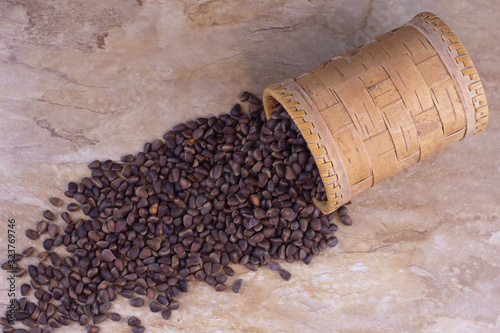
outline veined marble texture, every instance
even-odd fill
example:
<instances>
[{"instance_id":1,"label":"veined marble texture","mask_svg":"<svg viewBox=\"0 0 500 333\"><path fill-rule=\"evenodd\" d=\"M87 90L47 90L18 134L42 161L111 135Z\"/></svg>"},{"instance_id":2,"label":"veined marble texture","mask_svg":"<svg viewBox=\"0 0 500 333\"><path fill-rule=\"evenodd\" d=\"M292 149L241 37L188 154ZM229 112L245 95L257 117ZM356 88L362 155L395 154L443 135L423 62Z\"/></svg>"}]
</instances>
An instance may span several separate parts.
<instances>
[{"instance_id":1,"label":"veined marble texture","mask_svg":"<svg viewBox=\"0 0 500 333\"><path fill-rule=\"evenodd\" d=\"M0 259L7 256L7 219L16 219L17 251L31 245L41 248L41 242L25 238L24 229L35 226L52 195L62 197L66 184L89 174L86 165L94 159L118 159L123 155L141 150L144 142L159 138L176 123L197 117L228 112L243 89L260 95L266 86L301 74L327 60L403 24L419 12L430 11L441 17L462 39L484 83L490 109L490 123L484 133L458 143L353 198L350 213L354 223L351 227L340 226L338 246L314 258L312 264L283 264L293 275L288 283L264 267L255 273L235 265L236 275L244 280L240 294L218 293L206 284L193 282L190 291L180 299L181 306L168 322L146 309L131 308L123 298L114 303L112 310L126 315L138 315L151 332L500 332L500 138L498 114L500 73L498 37L500 6L496 0L461 1L357 0L209 0L108 1L0 0ZM101 324L102 332L130 332L125 322L108 322ZM2 282L0 300L2 313L10 298ZM57 330L61 332L85 332L77 324ZM17 279L17 289L28 278ZM2 270L0 278L4 282L7 275ZM34 263L34 257L22 262Z\"/></svg>"}]
</instances>

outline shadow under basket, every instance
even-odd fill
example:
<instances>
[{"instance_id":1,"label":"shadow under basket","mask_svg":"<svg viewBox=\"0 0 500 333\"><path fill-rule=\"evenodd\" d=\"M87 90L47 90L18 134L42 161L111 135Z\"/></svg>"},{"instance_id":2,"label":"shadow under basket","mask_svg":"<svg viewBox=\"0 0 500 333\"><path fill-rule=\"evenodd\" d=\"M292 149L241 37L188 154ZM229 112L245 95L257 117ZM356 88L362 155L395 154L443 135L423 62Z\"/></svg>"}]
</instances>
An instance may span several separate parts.
<instances>
[{"instance_id":1,"label":"shadow under basket","mask_svg":"<svg viewBox=\"0 0 500 333\"><path fill-rule=\"evenodd\" d=\"M420 13L408 23L381 36L357 49L350 51L323 64L300 76L266 88L263 97L265 111L268 118L278 103L286 110L299 129L315 159L327 194L327 202L314 200L314 204L324 213L330 213L352 198L375 184L457 142L464 138L481 132L486 128L488 120L488 108L483 86L475 67L460 40L440 18L430 13Z\"/></svg>"}]
</instances>

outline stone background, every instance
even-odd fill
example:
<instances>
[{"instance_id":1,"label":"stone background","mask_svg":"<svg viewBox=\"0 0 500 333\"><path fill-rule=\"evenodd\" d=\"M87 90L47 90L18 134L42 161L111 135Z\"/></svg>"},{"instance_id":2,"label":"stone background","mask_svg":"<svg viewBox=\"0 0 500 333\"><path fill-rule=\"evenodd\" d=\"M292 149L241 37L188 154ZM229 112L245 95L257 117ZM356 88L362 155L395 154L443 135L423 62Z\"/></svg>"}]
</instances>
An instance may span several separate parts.
<instances>
[{"instance_id":1,"label":"stone background","mask_svg":"<svg viewBox=\"0 0 500 333\"><path fill-rule=\"evenodd\" d=\"M151 332L461 332L500 332L500 121L496 111L499 103L500 47L498 40L500 5L494 0L461 1L357 0L217 0L99 1L13 0L0 3L0 258L6 258L7 219L16 218L17 250L36 243L24 237L24 228L35 226L52 195L61 196L67 182L87 175L86 164L94 159L118 159L123 154L140 150L145 142L159 137L174 124L197 117L227 112L244 88L259 95L266 86L300 74L321 63L402 24L421 11L430 11L440 16L460 36L483 79L490 107L490 123L484 134L462 141L385 181L353 199L350 209L354 226L339 228L339 246L315 258L310 266L283 264L294 276L289 283L264 268L255 273L236 267L245 284L240 294L216 293L206 284L192 283L191 291L180 299L181 307L168 322L146 310L131 309L123 300L113 305L122 315L139 314ZM103 332L128 332L127 324L105 323ZM8 303L7 289L0 287L0 308ZM81 328L74 326L59 331L84 332Z\"/></svg>"}]
</instances>

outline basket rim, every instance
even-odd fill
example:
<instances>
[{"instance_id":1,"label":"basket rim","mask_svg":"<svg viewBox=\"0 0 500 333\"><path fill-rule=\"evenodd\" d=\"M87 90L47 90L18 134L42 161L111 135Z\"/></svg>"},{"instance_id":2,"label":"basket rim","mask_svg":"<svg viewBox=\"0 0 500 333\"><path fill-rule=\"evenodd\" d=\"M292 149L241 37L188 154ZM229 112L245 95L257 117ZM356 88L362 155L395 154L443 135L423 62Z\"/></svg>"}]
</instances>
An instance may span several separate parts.
<instances>
[{"instance_id":1,"label":"basket rim","mask_svg":"<svg viewBox=\"0 0 500 333\"><path fill-rule=\"evenodd\" d=\"M403 26L412 26L422 33L436 50L455 83L456 87L460 88L459 94L462 104L466 111L467 118L466 137L478 134L484 131L487 126L489 116L487 100L482 82L475 66L474 65L461 40L443 20L433 13L427 12L421 12ZM452 75L458 72L462 75Z\"/></svg>"},{"instance_id":2,"label":"basket rim","mask_svg":"<svg viewBox=\"0 0 500 333\"><path fill-rule=\"evenodd\" d=\"M264 91L263 98L264 109L268 119L278 103L281 104L300 131L305 140L318 168L325 190L327 197L327 201L319 201L313 197L313 202L320 210L323 214L328 214L334 211L343 204L349 203L351 197L351 188L347 173L339 151L331 135L325 137L321 137L322 133L330 133L326 124L312 101L309 97L301 92L301 87L296 83L294 79L290 79L278 84L267 87Z\"/></svg>"}]
</instances>

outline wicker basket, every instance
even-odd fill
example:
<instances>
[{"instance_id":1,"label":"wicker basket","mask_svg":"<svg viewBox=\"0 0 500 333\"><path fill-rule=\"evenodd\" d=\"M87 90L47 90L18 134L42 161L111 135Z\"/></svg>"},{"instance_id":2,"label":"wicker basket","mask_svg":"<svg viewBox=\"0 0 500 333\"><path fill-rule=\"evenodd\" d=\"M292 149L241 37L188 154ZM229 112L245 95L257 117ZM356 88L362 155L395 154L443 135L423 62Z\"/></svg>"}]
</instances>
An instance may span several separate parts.
<instances>
[{"instance_id":1,"label":"wicker basket","mask_svg":"<svg viewBox=\"0 0 500 333\"><path fill-rule=\"evenodd\" d=\"M300 130L307 143L319 169L327 194L327 202L314 201L323 213L332 212L358 194L379 182L456 142L464 138L481 132L485 129L488 119L488 107L482 84L472 62L460 40L442 20L430 13L421 13L403 26L383 35L359 48L327 62L300 76L266 88L263 99L266 113L268 117L278 102L285 108Z\"/></svg>"}]
</instances>

